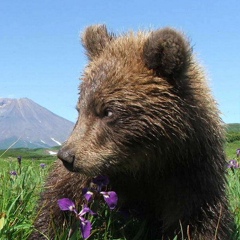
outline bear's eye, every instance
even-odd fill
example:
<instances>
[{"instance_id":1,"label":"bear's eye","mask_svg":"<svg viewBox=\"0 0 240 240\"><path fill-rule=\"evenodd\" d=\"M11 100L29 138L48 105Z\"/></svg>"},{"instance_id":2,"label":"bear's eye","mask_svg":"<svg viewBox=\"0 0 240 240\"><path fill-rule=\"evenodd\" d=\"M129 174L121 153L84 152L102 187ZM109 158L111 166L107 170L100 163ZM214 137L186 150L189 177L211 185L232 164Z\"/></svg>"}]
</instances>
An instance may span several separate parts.
<instances>
[{"instance_id":1,"label":"bear's eye","mask_svg":"<svg viewBox=\"0 0 240 240\"><path fill-rule=\"evenodd\" d=\"M104 112L104 117L112 117L113 115L113 111L110 109L105 109Z\"/></svg>"}]
</instances>

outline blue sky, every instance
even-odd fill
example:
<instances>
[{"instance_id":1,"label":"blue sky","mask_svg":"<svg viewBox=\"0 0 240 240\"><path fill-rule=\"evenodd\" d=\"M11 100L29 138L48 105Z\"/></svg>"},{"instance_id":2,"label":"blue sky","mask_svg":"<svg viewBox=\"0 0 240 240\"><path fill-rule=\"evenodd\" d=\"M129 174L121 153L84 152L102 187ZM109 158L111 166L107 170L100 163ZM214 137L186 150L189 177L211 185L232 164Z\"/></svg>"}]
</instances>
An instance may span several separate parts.
<instances>
[{"instance_id":1,"label":"blue sky","mask_svg":"<svg viewBox=\"0 0 240 240\"><path fill-rule=\"evenodd\" d=\"M199 60L206 70L210 80L210 86L222 112L222 118L227 123L240 122L240 89L238 89L240 80L240 0L203 0L199 1L187 0L174 0L170 1L152 0L123 0L119 1L101 0L57 0L20 0L1 0L0 5L1 12L0 17L0 97L22 98L27 97L53 112L73 122L77 119L77 112L75 108L78 97L78 87L80 78L87 60L80 42L80 33L89 25L101 23L106 24L111 31L118 33L129 30L147 29L151 28L155 29L167 26L171 26L185 32L190 39Z\"/></svg>"}]
</instances>

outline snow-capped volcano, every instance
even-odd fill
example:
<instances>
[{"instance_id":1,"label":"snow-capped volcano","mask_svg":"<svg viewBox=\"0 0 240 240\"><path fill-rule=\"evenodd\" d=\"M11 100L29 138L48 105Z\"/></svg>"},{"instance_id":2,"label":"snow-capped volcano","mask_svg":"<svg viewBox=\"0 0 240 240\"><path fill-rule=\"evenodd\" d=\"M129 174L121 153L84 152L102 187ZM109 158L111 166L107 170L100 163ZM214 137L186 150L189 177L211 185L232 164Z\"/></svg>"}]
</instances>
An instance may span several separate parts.
<instances>
[{"instance_id":1,"label":"snow-capped volcano","mask_svg":"<svg viewBox=\"0 0 240 240\"><path fill-rule=\"evenodd\" d=\"M18 147L35 148L50 147L60 145L67 139L73 129L74 123L71 122L55 114L50 111L27 98L16 99L4 98L0 98L0 149L6 149L14 143L14 148Z\"/></svg>"}]
</instances>

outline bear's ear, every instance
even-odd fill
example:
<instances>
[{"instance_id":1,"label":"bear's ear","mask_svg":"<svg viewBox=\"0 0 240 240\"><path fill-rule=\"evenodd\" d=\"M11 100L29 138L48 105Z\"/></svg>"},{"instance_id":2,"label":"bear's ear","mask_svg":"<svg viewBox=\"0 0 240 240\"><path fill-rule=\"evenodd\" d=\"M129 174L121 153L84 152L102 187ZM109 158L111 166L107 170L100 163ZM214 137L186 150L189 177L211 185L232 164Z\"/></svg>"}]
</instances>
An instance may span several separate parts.
<instances>
[{"instance_id":1,"label":"bear's ear","mask_svg":"<svg viewBox=\"0 0 240 240\"><path fill-rule=\"evenodd\" d=\"M191 51L189 43L185 39L182 34L172 29L168 28L163 29L152 32L146 41L144 45L143 52L144 60L147 67L156 71L157 75L164 77L169 77L174 79L184 73L185 71L191 55Z\"/></svg>"},{"instance_id":2,"label":"bear's ear","mask_svg":"<svg viewBox=\"0 0 240 240\"><path fill-rule=\"evenodd\" d=\"M92 58L98 55L104 48L114 37L114 35L113 34L109 34L105 25L94 25L88 27L83 34L81 39L83 45L87 51L87 54L90 60L92 60Z\"/></svg>"}]
</instances>

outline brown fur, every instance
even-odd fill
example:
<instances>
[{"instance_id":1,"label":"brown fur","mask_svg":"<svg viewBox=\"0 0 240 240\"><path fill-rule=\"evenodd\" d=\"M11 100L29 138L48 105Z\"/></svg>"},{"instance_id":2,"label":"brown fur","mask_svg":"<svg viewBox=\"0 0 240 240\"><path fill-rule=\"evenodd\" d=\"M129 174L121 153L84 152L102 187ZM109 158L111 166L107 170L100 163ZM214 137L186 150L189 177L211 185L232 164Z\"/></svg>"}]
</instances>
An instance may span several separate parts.
<instances>
[{"instance_id":1,"label":"brown fur","mask_svg":"<svg viewBox=\"0 0 240 240\"><path fill-rule=\"evenodd\" d=\"M82 41L90 61L82 78L78 108L80 115L72 134L58 155L67 169L78 173L71 173L58 165L50 176L40 204L43 208L35 223L36 228L48 235L53 236L54 232L49 225L49 213L51 208L55 220L61 225L61 214L56 202L58 198L67 197L78 199L82 188L91 177L101 174L108 175L113 189L119 194L120 206L142 214L149 224L150 231L148 239L171 239L179 232L192 240L207 239L229 240L230 236L231 215L229 211L225 191L225 178L224 174L225 156L223 150L224 135L223 126L216 104L206 83L205 76L202 69L194 58L190 45L183 34L169 28L148 32L130 33L116 37L108 33L105 25L90 26L83 35Z\"/></svg>"}]
</instances>

